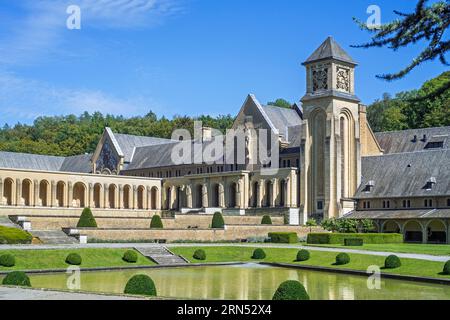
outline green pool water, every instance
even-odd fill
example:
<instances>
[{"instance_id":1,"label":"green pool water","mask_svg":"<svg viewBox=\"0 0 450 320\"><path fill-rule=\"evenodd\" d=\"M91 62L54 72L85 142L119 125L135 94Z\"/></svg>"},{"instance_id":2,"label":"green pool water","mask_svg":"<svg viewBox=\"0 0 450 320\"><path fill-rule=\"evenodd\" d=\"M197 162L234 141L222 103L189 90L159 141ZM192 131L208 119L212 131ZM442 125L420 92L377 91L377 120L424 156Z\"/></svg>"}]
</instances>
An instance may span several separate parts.
<instances>
[{"instance_id":1,"label":"green pool water","mask_svg":"<svg viewBox=\"0 0 450 320\"><path fill-rule=\"evenodd\" d=\"M258 300L271 299L274 292L280 283L286 280L297 280L304 284L311 298L317 300L358 300L423 299L438 300L443 299L450 300L450 286L444 285L386 279L381 281L381 289L369 290L367 284L367 277L294 269L279 268L253 264L226 266L187 267L95 272L81 272L81 291L109 293L122 293L128 279L137 274L147 274L154 280L159 296L176 298L197 299L246 299ZM36 288L67 289L68 274L63 273L59 274L30 275L32 286Z\"/></svg>"}]
</instances>

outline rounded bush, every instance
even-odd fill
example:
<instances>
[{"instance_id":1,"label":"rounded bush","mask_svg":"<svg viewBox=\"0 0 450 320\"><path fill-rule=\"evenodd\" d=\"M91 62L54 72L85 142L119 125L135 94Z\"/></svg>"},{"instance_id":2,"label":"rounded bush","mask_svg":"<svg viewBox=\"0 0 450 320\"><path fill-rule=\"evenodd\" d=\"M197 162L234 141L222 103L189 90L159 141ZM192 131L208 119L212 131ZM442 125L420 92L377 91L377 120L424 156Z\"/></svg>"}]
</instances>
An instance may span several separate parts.
<instances>
[{"instance_id":1,"label":"rounded bush","mask_svg":"<svg viewBox=\"0 0 450 320\"><path fill-rule=\"evenodd\" d=\"M152 296L156 296L157 294L155 285L152 279L148 276L143 274L133 276L131 279L130 278L126 285L124 291L125 294L136 295Z\"/></svg>"},{"instance_id":2,"label":"rounded bush","mask_svg":"<svg viewBox=\"0 0 450 320\"><path fill-rule=\"evenodd\" d=\"M303 285L298 281L293 280L289 280L280 284L273 297L272 300L310 300L309 296Z\"/></svg>"},{"instance_id":3,"label":"rounded bush","mask_svg":"<svg viewBox=\"0 0 450 320\"><path fill-rule=\"evenodd\" d=\"M262 218L261 224L264 225L272 225L272 221L270 216L268 215L264 215Z\"/></svg>"},{"instance_id":4,"label":"rounded bush","mask_svg":"<svg viewBox=\"0 0 450 320\"><path fill-rule=\"evenodd\" d=\"M266 258L266 255L263 249L257 248L259 249L255 249L252 256L252 259L256 259L261 260Z\"/></svg>"},{"instance_id":5,"label":"rounded bush","mask_svg":"<svg viewBox=\"0 0 450 320\"><path fill-rule=\"evenodd\" d=\"M215 212L217 213L214 213L212 221L212 228L215 229L223 229L225 225L225 223L222 214L219 212Z\"/></svg>"},{"instance_id":6,"label":"rounded bush","mask_svg":"<svg viewBox=\"0 0 450 320\"><path fill-rule=\"evenodd\" d=\"M76 253L70 253L66 258L65 262L68 264L73 265L81 265L82 261L82 259L80 255Z\"/></svg>"},{"instance_id":7,"label":"rounded bush","mask_svg":"<svg viewBox=\"0 0 450 320\"><path fill-rule=\"evenodd\" d=\"M3 285L18 286L31 287L31 283L29 277L23 272L19 271L15 271L7 274L5 278L3 279L2 283Z\"/></svg>"},{"instance_id":8,"label":"rounded bush","mask_svg":"<svg viewBox=\"0 0 450 320\"><path fill-rule=\"evenodd\" d=\"M150 226L151 229L163 229L163 224L160 216L158 215L154 215L152 218Z\"/></svg>"},{"instance_id":9,"label":"rounded bush","mask_svg":"<svg viewBox=\"0 0 450 320\"><path fill-rule=\"evenodd\" d=\"M303 249L301 250L297 253L297 257L296 261L306 261L310 259L310 255L309 251Z\"/></svg>"},{"instance_id":10,"label":"rounded bush","mask_svg":"<svg viewBox=\"0 0 450 320\"><path fill-rule=\"evenodd\" d=\"M401 266L401 262L398 256L394 255L389 255L385 260L385 268L390 269L392 269L397 268Z\"/></svg>"},{"instance_id":11,"label":"rounded bush","mask_svg":"<svg viewBox=\"0 0 450 320\"><path fill-rule=\"evenodd\" d=\"M195 251L193 255L193 258L197 260L206 260L206 254L204 250L200 249L199 249Z\"/></svg>"},{"instance_id":12,"label":"rounded bush","mask_svg":"<svg viewBox=\"0 0 450 320\"><path fill-rule=\"evenodd\" d=\"M443 274L448 275L450 275L450 260L446 262L443 269Z\"/></svg>"},{"instance_id":13,"label":"rounded bush","mask_svg":"<svg viewBox=\"0 0 450 320\"><path fill-rule=\"evenodd\" d=\"M349 263L350 262L350 258L348 254L346 253L339 253L336 257L336 265L344 265Z\"/></svg>"},{"instance_id":14,"label":"rounded bush","mask_svg":"<svg viewBox=\"0 0 450 320\"><path fill-rule=\"evenodd\" d=\"M133 250L127 250L124 254L122 258L125 261L129 263L136 263L138 259L138 257L137 253Z\"/></svg>"},{"instance_id":15,"label":"rounded bush","mask_svg":"<svg viewBox=\"0 0 450 320\"><path fill-rule=\"evenodd\" d=\"M97 228L97 224L95 219L92 213L90 208L85 208L82 213L78 222L77 227L78 228Z\"/></svg>"},{"instance_id":16,"label":"rounded bush","mask_svg":"<svg viewBox=\"0 0 450 320\"><path fill-rule=\"evenodd\" d=\"M5 254L0 256L0 266L8 267L12 267L15 266L15 258L13 255L9 254Z\"/></svg>"}]
</instances>

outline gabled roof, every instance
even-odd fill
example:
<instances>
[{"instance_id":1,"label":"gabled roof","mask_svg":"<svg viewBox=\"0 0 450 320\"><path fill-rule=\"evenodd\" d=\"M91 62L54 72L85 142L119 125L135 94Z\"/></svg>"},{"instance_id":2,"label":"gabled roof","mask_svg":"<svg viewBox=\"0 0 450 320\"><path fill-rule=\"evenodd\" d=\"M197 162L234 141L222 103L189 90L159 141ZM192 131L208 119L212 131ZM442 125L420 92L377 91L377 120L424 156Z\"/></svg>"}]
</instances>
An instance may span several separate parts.
<instances>
[{"instance_id":1,"label":"gabled roof","mask_svg":"<svg viewBox=\"0 0 450 320\"><path fill-rule=\"evenodd\" d=\"M123 153L124 157L124 162L131 162L135 148L146 146L158 145L167 143L172 141L168 139L152 137L123 134L113 133L114 136L119 146Z\"/></svg>"},{"instance_id":2,"label":"gabled roof","mask_svg":"<svg viewBox=\"0 0 450 320\"><path fill-rule=\"evenodd\" d=\"M303 64L304 65L322 60L329 59L333 59L341 61L355 65L357 64L350 56L332 37L328 37L313 53Z\"/></svg>"},{"instance_id":3,"label":"gabled roof","mask_svg":"<svg viewBox=\"0 0 450 320\"><path fill-rule=\"evenodd\" d=\"M300 116L296 110L274 106L268 105L262 107L263 113L264 111L271 122L278 131L279 135L283 136L285 140L290 141L291 139L289 136L289 127L299 126L302 124L302 120Z\"/></svg>"},{"instance_id":4,"label":"gabled roof","mask_svg":"<svg viewBox=\"0 0 450 320\"><path fill-rule=\"evenodd\" d=\"M354 198L359 199L401 197L431 196L450 195L450 149L443 149L431 151L423 151L372 156L362 158L362 173L361 184L356 193ZM365 189L370 180L375 183L371 192L366 192ZM437 181L430 190L426 186L432 177Z\"/></svg>"},{"instance_id":5,"label":"gabled roof","mask_svg":"<svg viewBox=\"0 0 450 320\"><path fill-rule=\"evenodd\" d=\"M68 172L90 173L92 172L92 168L91 161L92 154L84 154L82 155L81 155L66 157L63 162L59 171Z\"/></svg>"},{"instance_id":6,"label":"gabled roof","mask_svg":"<svg viewBox=\"0 0 450 320\"><path fill-rule=\"evenodd\" d=\"M402 209L394 210L390 210L386 209L382 210L355 210L344 216L345 218L362 219L411 219L426 218L430 219L443 218L450 218L450 208L434 209L427 208L429 209L414 209L400 210Z\"/></svg>"},{"instance_id":7,"label":"gabled roof","mask_svg":"<svg viewBox=\"0 0 450 320\"><path fill-rule=\"evenodd\" d=\"M424 150L428 143L442 141L444 145L442 149L446 149L450 148L450 126L445 127L439 127L419 129L413 129L400 131L386 132L379 132L374 134L380 146L384 151L385 154L394 153L398 153L420 151ZM427 140L423 139L425 134ZM413 139L415 135L417 139Z\"/></svg>"}]
</instances>

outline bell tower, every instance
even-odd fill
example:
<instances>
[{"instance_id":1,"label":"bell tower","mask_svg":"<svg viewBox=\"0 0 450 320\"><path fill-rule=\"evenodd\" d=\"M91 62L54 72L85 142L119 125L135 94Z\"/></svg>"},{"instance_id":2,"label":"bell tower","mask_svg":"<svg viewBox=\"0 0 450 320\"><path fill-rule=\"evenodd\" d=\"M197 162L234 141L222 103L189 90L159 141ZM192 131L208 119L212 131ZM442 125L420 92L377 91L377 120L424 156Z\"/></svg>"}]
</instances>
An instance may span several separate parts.
<instances>
[{"instance_id":1,"label":"bell tower","mask_svg":"<svg viewBox=\"0 0 450 320\"><path fill-rule=\"evenodd\" d=\"M361 108L359 99L355 95L354 78L354 71L357 64L332 37L328 37L319 47L303 64L306 69L306 93L302 100L304 115L304 121L301 146L301 208L305 219L312 217L319 219L338 217L353 209L353 202L349 199L354 195L360 180L360 156L359 117Z\"/></svg>"}]
</instances>

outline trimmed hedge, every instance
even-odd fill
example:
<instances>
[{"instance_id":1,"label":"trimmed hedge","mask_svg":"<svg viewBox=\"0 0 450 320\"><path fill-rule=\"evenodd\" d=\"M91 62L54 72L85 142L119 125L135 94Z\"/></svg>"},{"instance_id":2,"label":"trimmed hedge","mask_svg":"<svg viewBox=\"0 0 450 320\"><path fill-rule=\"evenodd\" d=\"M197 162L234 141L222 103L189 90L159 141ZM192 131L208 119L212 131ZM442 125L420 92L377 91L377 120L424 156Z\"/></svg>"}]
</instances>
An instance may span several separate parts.
<instances>
[{"instance_id":1,"label":"trimmed hedge","mask_svg":"<svg viewBox=\"0 0 450 320\"><path fill-rule=\"evenodd\" d=\"M350 262L350 258L348 254L346 253L340 253L336 256L336 260L335 265L344 265L349 263Z\"/></svg>"},{"instance_id":2,"label":"trimmed hedge","mask_svg":"<svg viewBox=\"0 0 450 320\"><path fill-rule=\"evenodd\" d=\"M31 287L31 283L29 278L24 272L18 271L15 271L8 273L2 282L3 285L16 286Z\"/></svg>"},{"instance_id":3,"label":"trimmed hedge","mask_svg":"<svg viewBox=\"0 0 450 320\"><path fill-rule=\"evenodd\" d=\"M25 231L17 228L13 228L2 226L0 226L0 244L30 244L32 240L32 235Z\"/></svg>"},{"instance_id":4,"label":"trimmed hedge","mask_svg":"<svg viewBox=\"0 0 450 320\"><path fill-rule=\"evenodd\" d=\"M266 258L266 255L263 249L257 248L259 249L255 249L253 253L252 258L253 259L261 260Z\"/></svg>"},{"instance_id":5,"label":"trimmed hedge","mask_svg":"<svg viewBox=\"0 0 450 320\"><path fill-rule=\"evenodd\" d=\"M206 260L206 254L204 250L200 249L199 249L195 251L193 255L193 258L197 260Z\"/></svg>"},{"instance_id":6,"label":"trimmed hedge","mask_svg":"<svg viewBox=\"0 0 450 320\"><path fill-rule=\"evenodd\" d=\"M403 243L403 234L387 233L368 233L364 234L358 233L309 233L307 237L307 244L339 244L344 245L344 240L354 238L361 238L365 244L376 244L399 243Z\"/></svg>"},{"instance_id":7,"label":"trimmed hedge","mask_svg":"<svg viewBox=\"0 0 450 320\"><path fill-rule=\"evenodd\" d=\"M293 280L289 280L280 284L273 297L272 300L311 300L306 290L302 284L298 281Z\"/></svg>"},{"instance_id":8,"label":"trimmed hedge","mask_svg":"<svg viewBox=\"0 0 450 320\"><path fill-rule=\"evenodd\" d=\"M363 246L364 242L365 241L361 238L345 238L344 241L344 246Z\"/></svg>"},{"instance_id":9,"label":"trimmed hedge","mask_svg":"<svg viewBox=\"0 0 450 320\"><path fill-rule=\"evenodd\" d=\"M394 255L389 255L385 260L385 268L388 269L393 269L397 268L401 266L401 262L398 256Z\"/></svg>"},{"instance_id":10,"label":"trimmed hedge","mask_svg":"<svg viewBox=\"0 0 450 320\"><path fill-rule=\"evenodd\" d=\"M299 251L298 250L296 261L306 261L310 259L310 255L309 251L308 251L304 249L303 249Z\"/></svg>"},{"instance_id":11,"label":"trimmed hedge","mask_svg":"<svg viewBox=\"0 0 450 320\"><path fill-rule=\"evenodd\" d=\"M9 254L5 254L0 256L0 266L8 267L12 267L15 266L15 258L13 255Z\"/></svg>"},{"instance_id":12,"label":"trimmed hedge","mask_svg":"<svg viewBox=\"0 0 450 320\"><path fill-rule=\"evenodd\" d=\"M213 216L212 223L211 227L214 229L223 229L225 225L225 223L222 214L219 212L215 212Z\"/></svg>"},{"instance_id":13,"label":"trimmed hedge","mask_svg":"<svg viewBox=\"0 0 450 320\"><path fill-rule=\"evenodd\" d=\"M268 234L268 236L271 240L272 243L298 243L298 237L296 233L294 232L272 232Z\"/></svg>"},{"instance_id":14,"label":"trimmed hedge","mask_svg":"<svg viewBox=\"0 0 450 320\"><path fill-rule=\"evenodd\" d=\"M65 262L68 264L73 265L81 265L82 261L82 259L80 255L76 253L70 253L66 258Z\"/></svg>"},{"instance_id":15,"label":"trimmed hedge","mask_svg":"<svg viewBox=\"0 0 450 320\"><path fill-rule=\"evenodd\" d=\"M84 208L84 209L77 224L77 228L97 228L97 224L95 219L90 208Z\"/></svg>"},{"instance_id":16,"label":"trimmed hedge","mask_svg":"<svg viewBox=\"0 0 450 320\"><path fill-rule=\"evenodd\" d=\"M450 275L450 260L446 262L443 269L443 274L448 275Z\"/></svg>"},{"instance_id":17,"label":"trimmed hedge","mask_svg":"<svg viewBox=\"0 0 450 320\"><path fill-rule=\"evenodd\" d=\"M138 257L137 253L133 250L126 250L122 258L125 262L132 263L136 263L138 259Z\"/></svg>"},{"instance_id":18,"label":"trimmed hedge","mask_svg":"<svg viewBox=\"0 0 450 320\"><path fill-rule=\"evenodd\" d=\"M151 220L150 227L152 229L164 229L161 217L158 215L154 215Z\"/></svg>"},{"instance_id":19,"label":"trimmed hedge","mask_svg":"<svg viewBox=\"0 0 450 320\"><path fill-rule=\"evenodd\" d=\"M155 296L157 295L156 288L154 283L152 279L148 276L143 274L139 274L134 276L130 278L125 287L124 292L126 294L134 295Z\"/></svg>"},{"instance_id":20,"label":"trimmed hedge","mask_svg":"<svg viewBox=\"0 0 450 320\"><path fill-rule=\"evenodd\" d=\"M262 217L261 224L264 225L272 225L272 221L270 216L269 215L265 215Z\"/></svg>"}]
</instances>

